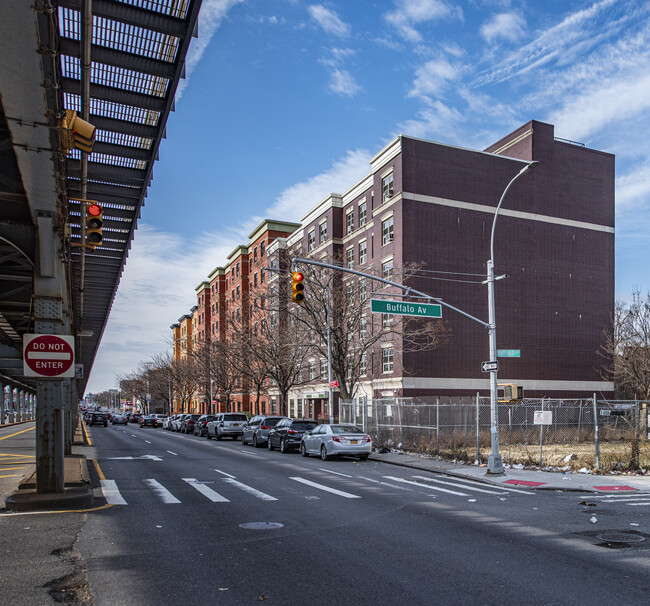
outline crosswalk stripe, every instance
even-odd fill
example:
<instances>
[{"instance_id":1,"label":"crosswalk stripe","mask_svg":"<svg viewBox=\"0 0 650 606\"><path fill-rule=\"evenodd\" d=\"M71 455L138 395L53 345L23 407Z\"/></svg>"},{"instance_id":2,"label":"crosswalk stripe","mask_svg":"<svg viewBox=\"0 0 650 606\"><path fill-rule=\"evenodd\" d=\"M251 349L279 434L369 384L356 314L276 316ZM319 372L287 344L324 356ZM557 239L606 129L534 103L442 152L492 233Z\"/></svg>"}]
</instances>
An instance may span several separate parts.
<instances>
[{"instance_id":1,"label":"crosswalk stripe","mask_svg":"<svg viewBox=\"0 0 650 606\"><path fill-rule=\"evenodd\" d=\"M121 494L114 480L100 480L101 484L102 493L108 504L117 505L126 505L127 503Z\"/></svg>"},{"instance_id":2,"label":"crosswalk stripe","mask_svg":"<svg viewBox=\"0 0 650 606\"><path fill-rule=\"evenodd\" d=\"M323 485L311 481L303 478L297 477L290 477L289 479L302 483L317 489L332 493L345 498L361 498L360 496L349 493L342 491Z\"/></svg>"},{"instance_id":3,"label":"crosswalk stripe","mask_svg":"<svg viewBox=\"0 0 650 606\"><path fill-rule=\"evenodd\" d=\"M612 494L608 494L590 495L586 498L592 499L605 500L611 500L612 503L616 500L625 500L631 498L650 498L650 493L635 493L625 492L627 493ZM583 495L575 497L584 500L586 496Z\"/></svg>"},{"instance_id":4,"label":"crosswalk stripe","mask_svg":"<svg viewBox=\"0 0 650 606\"><path fill-rule=\"evenodd\" d=\"M447 482L435 479L422 476L412 476L413 478L435 483L441 484L447 486L451 486L456 488L460 488L468 490L489 494L500 495L504 495L508 493L501 490L491 490L462 484L458 484L451 482Z\"/></svg>"},{"instance_id":5,"label":"crosswalk stripe","mask_svg":"<svg viewBox=\"0 0 650 606\"><path fill-rule=\"evenodd\" d=\"M258 490L244 484L232 478L225 478L224 481L230 484L239 488L245 492L263 500L268 501L277 501L278 499Z\"/></svg>"},{"instance_id":6,"label":"crosswalk stripe","mask_svg":"<svg viewBox=\"0 0 650 606\"><path fill-rule=\"evenodd\" d=\"M516 493L529 495L534 496L536 493L529 490L518 489L514 488L512 484L503 485L501 489L509 493ZM462 478L454 477L453 480L462 484L462 487L465 487L465 484L473 484L476 482L473 480Z\"/></svg>"},{"instance_id":7,"label":"crosswalk stripe","mask_svg":"<svg viewBox=\"0 0 650 606\"><path fill-rule=\"evenodd\" d=\"M434 490L451 494L459 496L470 496L467 494L450 490L438 487L432 486L428 486L419 482L415 482L392 476L382 476L385 478L390 480L404 483L417 486L429 490Z\"/></svg>"},{"instance_id":8,"label":"crosswalk stripe","mask_svg":"<svg viewBox=\"0 0 650 606\"><path fill-rule=\"evenodd\" d=\"M182 502L175 497L174 497L172 493L163 486L155 479L145 479L144 481L161 499L163 503L170 504L177 504Z\"/></svg>"},{"instance_id":9,"label":"crosswalk stripe","mask_svg":"<svg viewBox=\"0 0 650 606\"><path fill-rule=\"evenodd\" d=\"M199 482L194 478L181 478L186 482L194 488L213 502L230 502L230 501L218 493L207 486Z\"/></svg>"}]
</instances>

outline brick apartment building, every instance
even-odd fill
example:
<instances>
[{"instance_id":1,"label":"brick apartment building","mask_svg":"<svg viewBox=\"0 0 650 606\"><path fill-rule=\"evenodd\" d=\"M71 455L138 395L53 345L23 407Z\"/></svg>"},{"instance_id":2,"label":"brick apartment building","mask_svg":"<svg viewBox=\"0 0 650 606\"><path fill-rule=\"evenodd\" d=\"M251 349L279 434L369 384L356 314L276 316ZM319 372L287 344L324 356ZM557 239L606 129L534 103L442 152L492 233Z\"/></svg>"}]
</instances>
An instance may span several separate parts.
<instances>
[{"instance_id":1,"label":"brick apartment building","mask_svg":"<svg viewBox=\"0 0 650 606\"><path fill-rule=\"evenodd\" d=\"M611 393L613 385L602 378L603 359L598 352L614 306L614 156L554 137L554 126L532 120L482 152L399 135L370 160L370 173L342 194L331 194L304 217L300 225L266 221L251 235L251 243L232 252L225 267L216 269L198 291L197 338L227 338L227 314L245 313L240 306L251 289L264 289L258 269L260 241L276 255L279 250L316 259L330 256L359 271L389 275L395 269L417 263L418 270L407 283L487 323L486 263L490 255L490 235L496 207L507 184L529 161L539 161L539 165L513 184L504 200L496 225L494 248L495 275L508 275L495 283L497 349L517 350L520 356L499 358L499 382L520 384L530 397L578 397ZM444 307L443 318L451 332L448 343L427 352L409 352L398 342L382 343L355 395L369 397L418 396L468 396L489 393L488 375L481 372L481 361L490 360L486 327ZM293 389L289 401L291 414L325 416L326 410L322 372ZM277 395L270 384L265 410L277 410ZM243 392L237 406L250 411L250 399ZM368 311L370 323L380 320ZM393 288L381 294L398 294Z\"/></svg>"}]
</instances>

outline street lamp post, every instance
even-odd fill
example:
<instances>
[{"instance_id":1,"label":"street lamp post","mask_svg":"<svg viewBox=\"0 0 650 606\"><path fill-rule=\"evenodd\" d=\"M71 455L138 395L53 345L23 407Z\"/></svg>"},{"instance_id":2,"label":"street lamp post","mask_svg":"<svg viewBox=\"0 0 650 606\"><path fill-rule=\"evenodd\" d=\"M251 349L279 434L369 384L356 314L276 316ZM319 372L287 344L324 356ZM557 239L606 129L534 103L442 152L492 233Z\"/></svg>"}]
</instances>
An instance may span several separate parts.
<instances>
[{"instance_id":1,"label":"street lamp post","mask_svg":"<svg viewBox=\"0 0 650 606\"><path fill-rule=\"evenodd\" d=\"M495 211L492 225L490 243L490 258L487 263L488 309L489 316L488 320L489 352L490 361L497 362L496 330L494 284L495 280L500 279L506 276L494 277L494 239L496 222L500 208L509 189L517 179L539 164L537 161L532 161L519 171L510 181L503 192ZM490 371L491 430L491 452L488 457L487 474L503 474L504 470L502 457L499 452L498 419L497 374L497 368L493 367Z\"/></svg>"}]
</instances>

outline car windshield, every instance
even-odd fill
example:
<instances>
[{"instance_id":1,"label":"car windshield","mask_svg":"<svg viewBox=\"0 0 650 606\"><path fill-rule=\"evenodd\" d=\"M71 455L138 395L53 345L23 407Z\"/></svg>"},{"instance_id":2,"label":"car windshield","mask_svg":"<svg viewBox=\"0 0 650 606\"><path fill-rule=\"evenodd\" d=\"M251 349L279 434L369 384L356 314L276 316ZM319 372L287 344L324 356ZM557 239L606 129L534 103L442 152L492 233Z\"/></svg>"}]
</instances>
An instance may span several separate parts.
<instances>
[{"instance_id":1,"label":"car windshield","mask_svg":"<svg viewBox=\"0 0 650 606\"><path fill-rule=\"evenodd\" d=\"M331 426L333 434L343 434L347 433L356 434L361 434L366 433L361 429L352 425L339 425L335 426Z\"/></svg>"},{"instance_id":2,"label":"car windshield","mask_svg":"<svg viewBox=\"0 0 650 606\"><path fill-rule=\"evenodd\" d=\"M200 415L196 414L192 414L188 416L188 420L190 419L194 420L198 420L200 417Z\"/></svg>"},{"instance_id":3,"label":"car windshield","mask_svg":"<svg viewBox=\"0 0 650 606\"><path fill-rule=\"evenodd\" d=\"M224 417L224 421L246 421L248 417L244 414L225 414Z\"/></svg>"},{"instance_id":4,"label":"car windshield","mask_svg":"<svg viewBox=\"0 0 650 606\"><path fill-rule=\"evenodd\" d=\"M268 426L273 427L283 419L281 418L274 418L270 419L266 419L264 422L264 424Z\"/></svg>"},{"instance_id":5,"label":"car windshield","mask_svg":"<svg viewBox=\"0 0 650 606\"><path fill-rule=\"evenodd\" d=\"M303 431L310 429L317 426L317 423L313 422L295 422L290 426L292 430Z\"/></svg>"}]
</instances>

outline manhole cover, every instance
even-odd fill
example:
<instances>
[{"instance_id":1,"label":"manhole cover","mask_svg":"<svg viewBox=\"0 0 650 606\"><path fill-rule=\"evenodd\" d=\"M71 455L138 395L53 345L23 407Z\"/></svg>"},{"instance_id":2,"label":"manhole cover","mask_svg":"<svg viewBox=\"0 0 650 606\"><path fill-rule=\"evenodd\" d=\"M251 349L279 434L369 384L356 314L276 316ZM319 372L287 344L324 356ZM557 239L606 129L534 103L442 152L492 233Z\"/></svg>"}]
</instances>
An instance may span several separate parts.
<instances>
[{"instance_id":1,"label":"manhole cover","mask_svg":"<svg viewBox=\"0 0 650 606\"><path fill-rule=\"evenodd\" d=\"M240 528L256 530L260 530L275 529L283 527L283 524L279 523L269 522L251 522L249 523L244 523L239 525Z\"/></svg>"},{"instance_id":2,"label":"manhole cover","mask_svg":"<svg viewBox=\"0 0 650 606\"><path fill-rule=\"evenodd\" d=\"M645 541L645 537L636 534L621 532L608 532L596 535L598 539L608 542L617 543L639 543Z\"/></svg>"}]
</instances>

